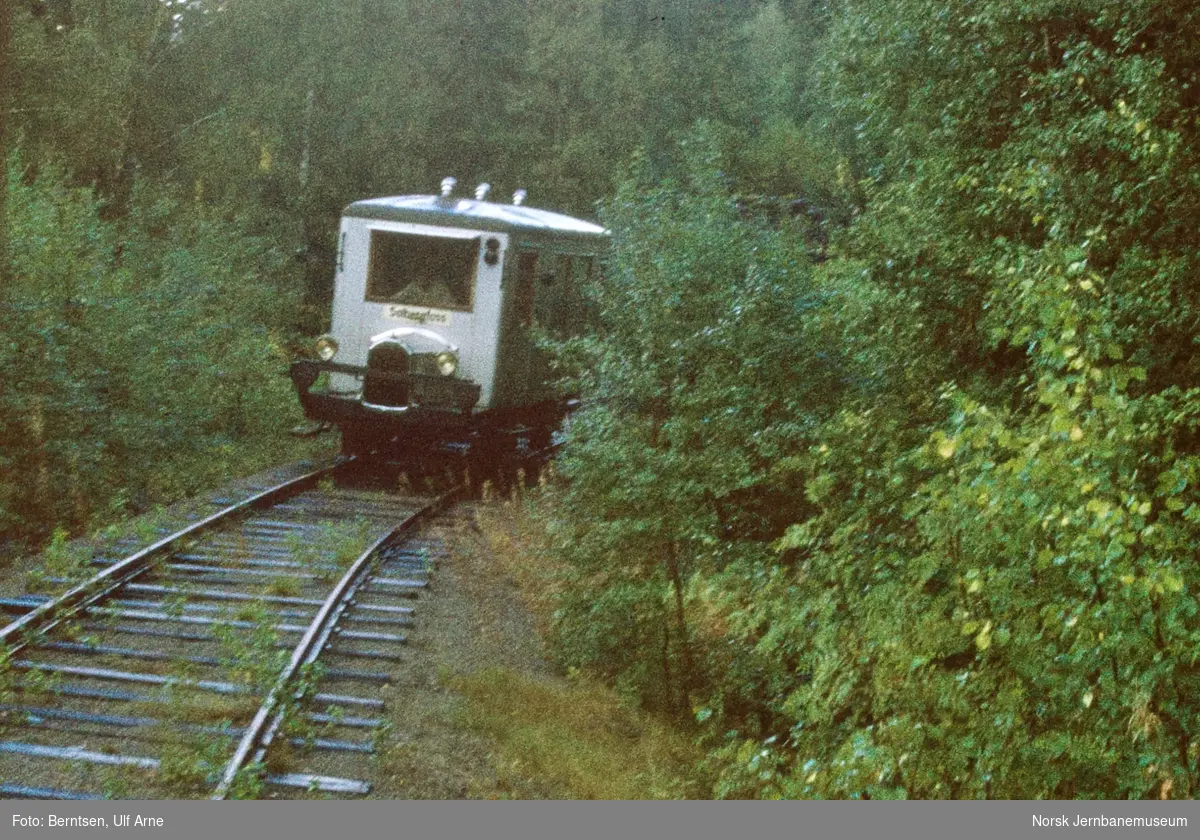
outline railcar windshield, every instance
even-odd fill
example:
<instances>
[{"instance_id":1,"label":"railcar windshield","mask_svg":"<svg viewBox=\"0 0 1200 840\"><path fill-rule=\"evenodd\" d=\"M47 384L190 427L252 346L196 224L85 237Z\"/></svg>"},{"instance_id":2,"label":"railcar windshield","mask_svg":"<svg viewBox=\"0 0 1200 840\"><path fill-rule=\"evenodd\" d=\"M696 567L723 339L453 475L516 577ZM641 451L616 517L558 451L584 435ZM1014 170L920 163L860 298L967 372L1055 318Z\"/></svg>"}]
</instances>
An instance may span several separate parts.
<instances>
[{"instance_id":1,"label":"railcar windshield","mask_svg":"<svg viewBox=\"0 0 1200 840\"><path fill-rule=\"evenodd\" d=\"M472 308L476 266L479 252L479 239L433 237L388 231L372 230L371 235L366 300L370 302L398 304L469 312Z\"/></svg>"}]
</instances>

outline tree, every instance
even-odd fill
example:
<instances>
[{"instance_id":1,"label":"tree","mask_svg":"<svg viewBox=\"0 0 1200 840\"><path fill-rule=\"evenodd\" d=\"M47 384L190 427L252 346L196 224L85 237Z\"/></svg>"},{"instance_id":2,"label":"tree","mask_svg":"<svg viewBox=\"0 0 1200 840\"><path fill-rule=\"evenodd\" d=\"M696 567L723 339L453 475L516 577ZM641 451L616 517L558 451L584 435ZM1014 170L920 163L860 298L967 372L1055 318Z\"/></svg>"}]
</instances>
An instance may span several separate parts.
<instances>
[{"instance_id":1,"label":"tree","mask_svg":"<svg viewBox=\"0 0 1200 840\"><path fill-rule=\"evenodd\" d=\"M610 212L617 257L600 299L606 317L580 381L591 408L564 464L563 518L554 524L573 575L559 614L567 661L596 667L661 703L649 681L655 663L669 664L709 737L718 795L809 797L1166 797L1195 795L1200 721L1194 655L1200 608L1190 577L1200 533L1197 315L1196 246L1184 220L1195 217L1197 12L1184 4L864 2L840 4L805 96L809 125L793 123L792 136L832 138L835 179L812 172L802 153L790 178L840 192L849 225L831 236L826 261L815 271L772 259L790 222L732 202L703 177L657 179L648 166ZM766 310L741 278L772 277ZM696 669L684 671L682 638Z\"/></svg>"},{"instance_id":2,"label":"tree","mask_svg":"<svg viewBox=\"0 0 1200 840\"><path fill-rule=\"evenodd\" d=\"M11 31L11 8L6 4L0 11L0 163L3 167L3 175L6 183L8 175L8 127L10 120L9 113L12 106L10 93L12 84L10 65ZM0 191L0 302L8 287L8 271L7 182L3 187Z\"/></svg>"},{"instance_id":3,"label":"tree","mask_svg":"<svg viewBox=\"0 0 1200 840\"><path fill-rule=\"evenodd\" d=\"M722 642L700 626L689 600L704 598L718 569L749 558L763 559L763 542L808 505L803 499L784 500L776 461L810 431L844 387L846 364L817 317L825 297L811 285L802 240L788 230L766 230L742 218L720 171L720 155L709 131L688 139L676 178L659 184L642 160L606 207L605 220L616 233L612 266L592 292L600 325L597 337L570 344L562 351L590 405L572 423L572 448L560 467L567 480L553 527L560 551L573 569L570 593L557 612L568 662L593 665L665 709L686 717L705 691L724 682L713 670L730 668Z\"/></svg>"},{"instance_id":4,"label":"tree","mask_svg":"<svg viewBox=\"0 0 1200 840\"><path fill-rule=\"evenodd\" d=\"M928 336L918 375L891 377L893 403L850 402L797 462L797 476L821 510L796 522L776 547L803 571L747 591L735 634L789 653L808 674L769 703L777 728L729 746L723 790L802 796L1108 797L1190 795L1196 785L1194 676L1188 642L1197 632L1195 595L1184 583L1198 537L1191 477L1197 468L1195 346L1196 288L1175 271L1194 262L1197 250L1169 218L1193 207L1194 132L1194 10L1156 5L977 4L959 9L922 1L887 5L847 3L831 35L819 89L827 110L815 112L844 142L846 158L866 180L865 209L840 241L826 273L853 271L910 313L907 330Z\"/></svg>"}]
</instances>

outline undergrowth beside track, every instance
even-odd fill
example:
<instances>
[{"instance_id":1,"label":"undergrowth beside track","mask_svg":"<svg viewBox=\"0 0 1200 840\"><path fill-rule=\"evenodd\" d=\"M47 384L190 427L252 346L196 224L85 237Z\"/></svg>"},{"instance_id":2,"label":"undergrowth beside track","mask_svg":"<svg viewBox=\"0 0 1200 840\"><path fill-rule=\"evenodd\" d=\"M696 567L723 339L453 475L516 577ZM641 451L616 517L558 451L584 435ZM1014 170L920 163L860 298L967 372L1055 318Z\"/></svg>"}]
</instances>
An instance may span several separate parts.
<instances>
[{"instance_id":1,"label":"undergrowth beside track","mask_svg":"<svg viewBox=\"0 0 1200 840\"><path fill-rule=\"evenodd\" d=\"M463 725L492 739L496 743L494 764L502 786L518 787L520 779L533 776L568 798L611 800L694 798L704 792L691 773L701 755L688 735L635 710L604 684L585 679L538 678L505 668L491 668L451 680L449 685L466 698L459 719Z\"/></svg>"},{"instance_id":2,"label":"undergrowth beside track","mask_svg":"<svg viewBox=\"0 0 1200 840\"><path fill-rule=\"evenodd\" d=\"M710 785L697 770L701 756L689 732L642 711L611 687L577 673L569 675L553 662L548 647L553 570L544 552L535 515L538 493L503 500L489 493L483 502L465 505L460 525L443 533L450 553L434 573L434 594L419 606L417 642L397 686L391 736L379 755L379 783L373 795L382 798L600 799L682 798L704 796Z\"/></svg>"}]
</instances>

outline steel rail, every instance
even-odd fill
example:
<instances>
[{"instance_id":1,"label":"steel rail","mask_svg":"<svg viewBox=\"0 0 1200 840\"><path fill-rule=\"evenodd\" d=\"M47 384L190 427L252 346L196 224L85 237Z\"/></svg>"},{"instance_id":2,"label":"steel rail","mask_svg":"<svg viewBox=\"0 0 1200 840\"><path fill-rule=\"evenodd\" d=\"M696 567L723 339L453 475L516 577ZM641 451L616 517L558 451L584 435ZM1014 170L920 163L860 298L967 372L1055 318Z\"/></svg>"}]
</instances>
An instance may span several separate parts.
<instances>
[{"instance_id":1,"label":"steel rail","mask_svg":"<svg viewBox=\"0 0 1200 840\"><path fill-rule=\"evenodd\" d=\"M9 657L28 645L36 635L43 634L102 600L152 567L152 559L161 552L237 514L291 493L350 463L354 458L348 458L328 466L319 468L260 491L164 537L111 565L60 595L46 602L0 629L0 645L5 646Z\"/></svg>"},{"instance_id":2,"label":"steel rail","mask_svg":"<svg viewBox=\"0 0 1200 840\"><path fill-rule=\"evenodd\" d=\"M315 662L334 634L337 622L361 586L369 581L376 559L386 547L447 506L463 488L458 485L406 519L372 544L354 561L334 587L318 611L250 723L246 728L237 748L225 767L220 781L211 798L220 801L227 797L239 773L247 766L262 762L276 734L284 722L284 701L289 692L297 699L299 695L292 683L302 668Z\"/></svg>"}]
</instances>

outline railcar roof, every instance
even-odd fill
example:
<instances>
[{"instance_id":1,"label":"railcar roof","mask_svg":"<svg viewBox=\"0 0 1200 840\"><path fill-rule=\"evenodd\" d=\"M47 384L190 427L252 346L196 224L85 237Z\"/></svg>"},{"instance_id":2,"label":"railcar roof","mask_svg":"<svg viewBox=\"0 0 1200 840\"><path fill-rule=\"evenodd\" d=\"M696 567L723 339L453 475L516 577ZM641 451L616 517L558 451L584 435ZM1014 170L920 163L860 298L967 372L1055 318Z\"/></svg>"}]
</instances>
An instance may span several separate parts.
<instances>
[{"instance_id":1,"label":"railcar roof","mask_svg":"<svg viewBox=\"0 0 1200 840\"><path fill-rule=\"evenodd\" d=\"M345 210L346 216L517 232L545 234L564 234L576 236L607 236L607 231L599 225L562 214L521 205L502 204L457 197L444 198L427 195L412 195L369 199L352 202Z\"/></svg>"}]
</instances>

